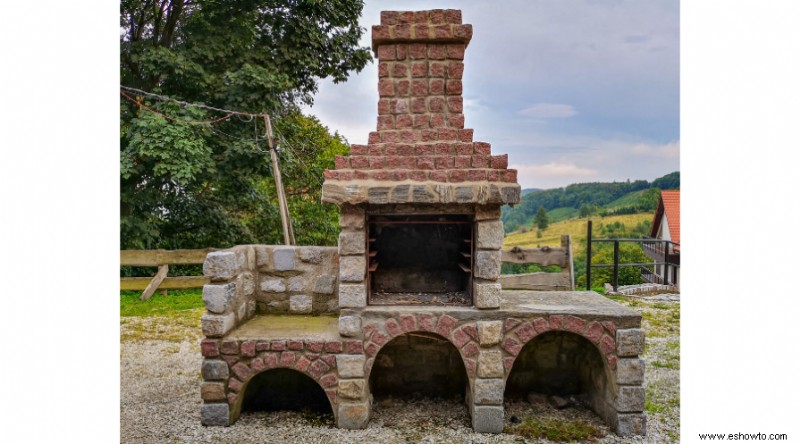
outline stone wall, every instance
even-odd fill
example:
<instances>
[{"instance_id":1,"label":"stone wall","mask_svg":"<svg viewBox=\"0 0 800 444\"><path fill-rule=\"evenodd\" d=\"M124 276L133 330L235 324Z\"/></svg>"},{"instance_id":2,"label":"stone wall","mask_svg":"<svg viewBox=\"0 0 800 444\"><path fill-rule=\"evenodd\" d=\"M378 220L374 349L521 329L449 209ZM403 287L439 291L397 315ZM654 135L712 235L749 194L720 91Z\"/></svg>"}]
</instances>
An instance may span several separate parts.
<instances>
[{"instance_id":1,"label":"stone wall","mask_svg":"<svg viewBox=\"0 0 800 444\"><path fill-rule=\"evenodd\" d=\"M225 250L213 252L208 255L203 267L204 273L212 282L203 288L203 299L208 310L201 320L204 334L209 337L220 337L253 316L256 312L265 314L269 313L318 314L338 312L338 296L337 292L339 255L335 247L242 245Z\"/></svg>"}]
</instances>

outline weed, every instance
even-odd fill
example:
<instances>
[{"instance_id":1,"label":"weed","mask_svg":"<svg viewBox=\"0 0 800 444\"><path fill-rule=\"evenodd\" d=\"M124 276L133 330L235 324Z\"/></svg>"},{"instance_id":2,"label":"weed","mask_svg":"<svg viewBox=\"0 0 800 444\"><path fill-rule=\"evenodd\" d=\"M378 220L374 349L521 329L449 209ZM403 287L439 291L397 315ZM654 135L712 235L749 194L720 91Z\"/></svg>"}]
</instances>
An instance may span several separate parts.
<instances>
[{"instance_id":1,"label":"weed","mask_svg":"<svg viewBox=\"0 0 800 444\"><path fill-rule=\"evenodd\" d=\"M528 439L545 438L549 440L558 442L579 441L592 441L599 437L603 436L602 432L595 426L583 420L561 421L551 419L532 417L527 417L518 425L512 426L510 425L506 426L506 433L514 434Z\"/></svg>"}]
</instances>

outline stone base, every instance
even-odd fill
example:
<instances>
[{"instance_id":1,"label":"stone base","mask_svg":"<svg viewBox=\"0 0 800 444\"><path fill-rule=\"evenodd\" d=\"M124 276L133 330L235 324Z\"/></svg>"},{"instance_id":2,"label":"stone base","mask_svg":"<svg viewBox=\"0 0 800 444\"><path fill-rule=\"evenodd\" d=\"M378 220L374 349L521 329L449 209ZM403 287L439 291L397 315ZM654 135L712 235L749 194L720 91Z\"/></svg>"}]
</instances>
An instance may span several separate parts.
<instances>
[{"instance_id":1,"label":"stone base","mask_svg":"<svg viewBox=\"0 0 800 444\"><path fill-rule=\"evenodd\" d=\"M337 427L345 429L365 429L368 425L371 414L371 401L363 401L365 402L349 403L341 403L338 408L337 423Z\"/></svg>"},{"instance_id":2,"label":"stone base","mask_svg":"<svg viewBox=\"0 0 800 444\"><path fill-rule=\"evenodd\" d=\"M228 403L212 403L210 404L201 404L201 423L205 426L230 426L230 411Z\"/></svg>"},{"instance_id":3,"label":"stone base","mask_svg":"<svg viewBox=\"0 0 800 444\"><path fill-rule=\"evenodd\" d=\"M475 406L471 408L472 424L473 430L478 433L502 433L504 426L504 410L502 406Z\"/></svg>"}]
</instances>

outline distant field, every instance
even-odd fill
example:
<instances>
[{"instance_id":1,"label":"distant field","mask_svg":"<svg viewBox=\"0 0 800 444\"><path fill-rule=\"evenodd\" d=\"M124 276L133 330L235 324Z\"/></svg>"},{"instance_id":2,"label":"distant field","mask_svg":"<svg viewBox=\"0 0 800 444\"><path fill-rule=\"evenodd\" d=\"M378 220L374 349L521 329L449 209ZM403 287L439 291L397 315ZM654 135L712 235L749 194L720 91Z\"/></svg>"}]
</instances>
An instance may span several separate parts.
<instances>
[{"instance_id":1,"label":"distant field","mask_svg":"<svg viewBox=\"0 0 800 444\"><path fill-rule=\"evenodd\" d=\"M560 238L562 234L571 234L574 245L578 239L585 239L587 218L575 218L550 224L548 228L542 232L542 238L536 238L536 230L528 228L527 232L523 233L519 231L507 234L504 240L504 248L510 248L515 246L524 247L551 246L560 246ZM637 213L639 214L619 215L605 217L593 216L593 229L595 236L599 237L600 224L610 224L618 221L624 224L627 228L631 228L643 221L647 221L652 220L653 213Z\"/></svg>"}]
</instances>

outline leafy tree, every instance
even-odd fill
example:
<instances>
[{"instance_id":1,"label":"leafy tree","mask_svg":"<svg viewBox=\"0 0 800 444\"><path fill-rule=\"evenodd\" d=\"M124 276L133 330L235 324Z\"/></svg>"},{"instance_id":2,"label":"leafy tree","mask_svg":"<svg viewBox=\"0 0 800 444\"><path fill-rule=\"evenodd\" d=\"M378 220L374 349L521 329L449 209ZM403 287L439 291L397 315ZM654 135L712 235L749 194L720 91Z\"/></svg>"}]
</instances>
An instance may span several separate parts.
<instances>
[{"instance_id":1,"label":"leafy tree","mask_svg":"<svg viewBox=\"0 0 800 444\"><path fill-rule=\"evenodd\" d=\"M540 206L534 219L534 223L539 230L543 230L547 228L549 224L549 220L545 208Z\"/></svg>"},{"instance_id":2,"label":"leafy tree","mask_svg":"<svg viewBox=\"0 0 800 444\"><path fill-rule=\"evenodd\" d=\"M335 0L323 2L311 0L233 0L221 2L202 0L122 0L120 20L120 78L123 85L193 103L203 103L216 108L271 115L278 138L284 181L299 243L335 243L330 220L337 210L322 208L318 197L323 169L332 167L333 154L347 152L342 137L331 135L314 119L299 114L299 105L311 103L319 79L331 78L336 82L344 81L351 71L360 71L371 59L368 48L357 46L364 30L356 25L364 3L357 0ZM280 226L269 158L267 151L262 119L236 115L213 124L193 125L182 121L206 121L224 118L225 113L126 93L160 115L154 114L122 97L120 110L121 248L181 248L224 247L239 243L279 241Z\"/></svg>"}]
</instances>

